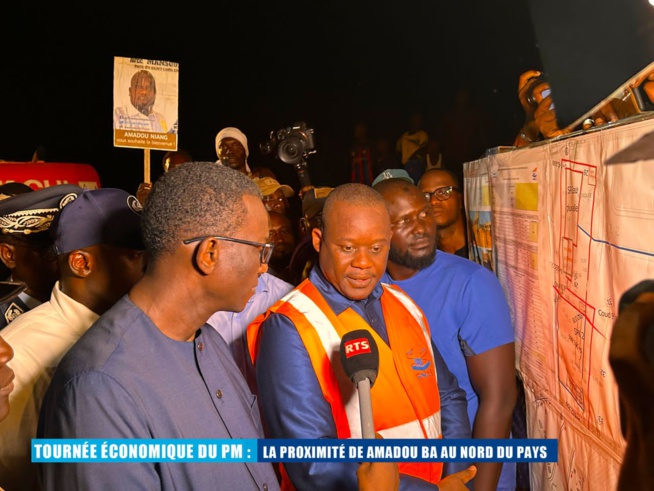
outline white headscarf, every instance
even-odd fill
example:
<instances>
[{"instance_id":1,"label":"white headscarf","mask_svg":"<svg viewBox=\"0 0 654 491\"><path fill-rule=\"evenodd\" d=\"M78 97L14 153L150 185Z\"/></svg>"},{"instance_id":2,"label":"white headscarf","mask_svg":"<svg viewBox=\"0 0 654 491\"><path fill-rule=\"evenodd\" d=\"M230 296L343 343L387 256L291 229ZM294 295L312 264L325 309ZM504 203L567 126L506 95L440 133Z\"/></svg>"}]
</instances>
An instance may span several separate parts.
<instances>
[{"instance_id":1,"label":"white headscarf","mask_svg":"<svg viewBox=\"0 0 654 491\"><path fill-rule=\"evenodd\" d=\"M249 155L249 151L247 142L247 138L244 133L237 128L233 127L226 127L219 132L216 136L215 143L217 155L220 142L225 138L233 138L240 142L243 146L245 150L246 160L246 167L249 173L249 167L247 163L247 158Z\"/></svg>"}]
</instances>

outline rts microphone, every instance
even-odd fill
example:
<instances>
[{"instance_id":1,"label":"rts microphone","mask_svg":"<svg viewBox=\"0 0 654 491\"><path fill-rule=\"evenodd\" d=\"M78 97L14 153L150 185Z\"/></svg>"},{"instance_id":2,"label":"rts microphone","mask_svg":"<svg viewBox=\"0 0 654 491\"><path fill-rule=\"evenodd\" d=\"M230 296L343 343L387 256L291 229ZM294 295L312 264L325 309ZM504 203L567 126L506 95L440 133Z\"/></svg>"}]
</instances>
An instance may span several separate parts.
<instances>
[{"instance_id":1,"label":"rts microphone","mask_svg":"<svg viewBox=\"0 0 654 491\"><path fill-rule=\"evenodd\" d=\"M342 365L347 375L356 385L359 397L362 437L368 439L375 439L375 434L370 390L376 379L379 366L379 351L375 341L369 331L362 329L347 332L342 338L340 346L340 357Z\"/></svg>"}]
</instances>

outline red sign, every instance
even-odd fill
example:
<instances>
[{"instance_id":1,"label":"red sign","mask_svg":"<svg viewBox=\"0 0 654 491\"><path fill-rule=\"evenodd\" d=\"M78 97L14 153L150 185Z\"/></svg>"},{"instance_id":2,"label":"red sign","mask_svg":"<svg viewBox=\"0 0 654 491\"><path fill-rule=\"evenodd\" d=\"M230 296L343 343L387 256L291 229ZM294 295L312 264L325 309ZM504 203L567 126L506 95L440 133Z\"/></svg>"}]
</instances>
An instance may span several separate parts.
<instances>
[{"instance_id":1,"label":"red sign","mask_svg":"<svg viewBox=\"0 0 654 491\"><path fill-rule=\"evenodd\" d=\"M74 184L86 189L97 189L101 187L100 180L95 168L89 164L65 163L0 162L0 185L9 182L19 182L24 183L30 186L35 190L61 184Z\"/></svg>"},{"instance_id":2,"label":"red sign","mask_svg":"<svg viewBox=\"0 0 654 491\"><path fill-rule=\"evenodd\" d=\"M358 338L346 342L344 346L345 348L345 354L346 358L351 358L349 357L354 356L367 353L371 353L370 345L368 339L364 338Z\"/></svg>"}]
</instances>

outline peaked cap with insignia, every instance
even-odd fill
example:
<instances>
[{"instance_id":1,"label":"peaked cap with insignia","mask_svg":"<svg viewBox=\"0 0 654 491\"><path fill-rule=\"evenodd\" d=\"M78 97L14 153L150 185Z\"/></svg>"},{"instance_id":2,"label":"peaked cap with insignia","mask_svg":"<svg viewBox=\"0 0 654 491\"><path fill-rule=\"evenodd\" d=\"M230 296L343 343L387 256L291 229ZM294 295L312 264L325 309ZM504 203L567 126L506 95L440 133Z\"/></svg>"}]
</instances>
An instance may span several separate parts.
<instances>
[{"instance_id":1,"label":"peaked cap with insignia","mask_svg":"<svg viewBox=\"0 0 654 491\"><path fill-rule=\"evenodd\" d=\"M64 206L75 199L82 190L79 186L68 184L62 184L13 196L0 201L0 232L4 235L8 235L25 239L48 231L55 216Z\"/></svg>"}]
</instances>

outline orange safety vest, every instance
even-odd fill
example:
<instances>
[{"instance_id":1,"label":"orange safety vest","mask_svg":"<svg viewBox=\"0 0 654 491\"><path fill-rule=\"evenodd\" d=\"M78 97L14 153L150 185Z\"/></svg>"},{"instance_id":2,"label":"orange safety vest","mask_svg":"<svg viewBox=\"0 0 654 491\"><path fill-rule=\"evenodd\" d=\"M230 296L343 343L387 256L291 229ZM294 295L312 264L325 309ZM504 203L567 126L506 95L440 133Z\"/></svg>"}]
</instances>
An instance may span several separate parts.
<instances>
[{"instance_id":1,"label":"orange safety vest","mask_svg":"<svg viewBox=\"0 0 654 491\"><path fill-rule=\"evenodd\" d=\"M338 353L342 336L347 332L358 329L367 329L376 341L380 354L380 366L377 378L371 390L374 424L375 431L385 438L441 438L440 399L428 325L420 308L398 287L383 284L381 303L389 340L386 344L360 315L349 308L337 316L331 309L325 299L309 280L306 280L251 323L247 331L248 347L253 364L257 359L262 323L271 312L287 316L295 326L306 348L324 396L331 407L338 438L361 438L361 428L358 393L341 366ZM398 463L400 473L417 477L435 484L442 478L442 462L416 463ZM293 489L283 471L282 489Z\"/></svg>"}]
</instances>

